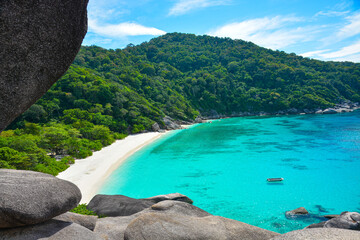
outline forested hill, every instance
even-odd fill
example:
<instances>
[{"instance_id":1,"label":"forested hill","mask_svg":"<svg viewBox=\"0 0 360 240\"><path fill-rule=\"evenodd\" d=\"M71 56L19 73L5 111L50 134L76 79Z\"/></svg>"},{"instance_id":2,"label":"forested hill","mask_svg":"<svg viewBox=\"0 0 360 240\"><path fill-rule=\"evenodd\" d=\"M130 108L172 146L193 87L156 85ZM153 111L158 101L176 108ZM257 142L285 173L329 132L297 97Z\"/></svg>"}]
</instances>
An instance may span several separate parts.
<instances>
[{"instance_id":1,"label":"forested hill","mask_svg":"<svg viewBox=\"0 0 360 240\"><path fill-rule=\"evenodd\" d=\"M73 64L65 75L34 105L9 127L10 131L4 132L0 135L0 167L26 169L31 169L55 174L65 168L66 160L62 166L48 158L49 154L56 155L68 155L79 158L91 155L93 151L111 143L117 138L122 138L126 134L151 130L155 122L164 127L163 117L167 115L177 120L192 121L200 114L205 115L215 111L227 115L234 113L263 111L272 112L294 108L301 110L306 109L326 108L345 100L360 102L360 64L312 60L283 52L266 49L245 41L189 34L170 33L137 46L130 45L124 49L108 50L96 46L82 47Z\"/></svg>"},{"instance_id":2,"label":"forested hill","mask_svg":"<svg viewBox=\"0 0 360 240\"><path fill-rule=\"evenodd\" d=\"M123 50L108 50L97 47L82 47L73 65L62 79L37 103L45 109L47 119L41 120L46 122L52 118L64 117L64 109L79 109L96 114L100 113L113 122L112 125L106 124L113 130L130 131L135 132L150 128L154 121L161 123L163 115L168 115L179 120L192 120L200 113L205 114L212 110L225 114L260 111L273 112L291 108L304 109L327 108L346 99L355 102L360 101L360 64L351 63L327 62L312 60L283 52L266 49L249 42L224 38L188 34L172 33L151 40L138 46L129 46ZM27 119L33 121L37 119Z\"/></svg>"},{"instance_id":3,"label":"forested hill","mask_svg":"<svg viewBox=\"0 0 360 240\"><path fill-rule=\"evenodd\" d=\"M270 112L291 108L304 109L325 108L346 99L356 102L360 100L360 64L318 61L259 47L253 43L225 38L174 33L162 36L137 46L129 46L123 50L107 50L95 47L83 47L75 62L75 66L80 66L92 69L99 73L108 81L119 83L126 86L135 91L163 112L176 118L193 118L196 110L203 113L213 109L221 113L265 111Z\"/></svg>"}]
</instances>

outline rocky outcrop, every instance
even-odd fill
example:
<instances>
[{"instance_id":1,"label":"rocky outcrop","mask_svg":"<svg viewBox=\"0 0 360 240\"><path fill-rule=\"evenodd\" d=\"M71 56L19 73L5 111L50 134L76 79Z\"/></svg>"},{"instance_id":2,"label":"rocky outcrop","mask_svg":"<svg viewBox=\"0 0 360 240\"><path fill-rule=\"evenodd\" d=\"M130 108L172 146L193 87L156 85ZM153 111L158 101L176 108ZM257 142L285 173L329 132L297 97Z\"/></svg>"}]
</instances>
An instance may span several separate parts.
<instances>
[{"instance_id":1,"label":"rocky outcrop","mask_svg":"<svg viewBox=\"0 0 360 240\"><path fill-rule=\"evenodd\" d=\"M151 207L149 210L151 212L158 212L176 214L181 214L183 215L200 217L210 216L211 214L197 207L187 203L183 202L167 200L168 201L163 201L153 205Z\"/></svg>"},{"instance_id":2,"label":"rocky outcrop","mask_svg":"<svg viewBox=\"0 0 360 240\"><path fill-rule=\"evenodd\" d=\"M341 215L337 214L327 214L329 215L325 215L322 217L329 219L336 218L334 217L338 217Z\"/></svg>"},{"instance_id":3,"label":"rocky outcrop","mask_svg":"<svg viewBox=\"0 0 360 240\"><path fill-rule=\"evenodd\" d=\"M285 215L287 218L293 218L297 216L301 216L309 214L309 212L303 207L299 207L299 208L289 211L286 212Z\"/></svg>"},{"instance_id":4,"label":"rocky outcrop","mask_svg":"<svg viewBox=\"0 0 360 240\"><path fill-rule=\"evenodd\" d=\"M1 61L0 74L0 132L19 115L26 110L42 96L66 71L73 61L81 45L83 39L87 31L87 13L86 9L88 0L69 1L57 0L48 1L30 0L7 1L2 0L0 10L0 57Z\"/></svg>"},{"instance_id":5,"label":"rocky outcrop","mask_svg":"<svg viewBox=\"0 0 360 240\"><path fill-rule=\"evenodd\" d=\"M105 239L188 239L242 239L264 239L268 239L279 234L275 233L233 220L220 217L214 216L199 208L190 204L183 202L169 200L165 200L154 205L149 208L130 216L120 217L110 217L98 219L94 232Z\"/></svg>"},{"instance_id":6,"label":"rocky outcrop","mask_svg":"<svg viewBox=\"0 0 360 240\"><path fill-rule=\"evenodd\" d=\"M158 123L156 121L152 126L152 130L156 132L160 130L160 127Z\"/></svg>"},{"instance_id":7,"label":"rocky outcrop","mask_svg":"<svg viewBox=\"0 0 360 240\"><path fill-rule=\"evenodd\" d=\"M45 240L102 240L98 235L86 228L79 225L75 223L67 222L56 220L51 220L40 224L23 227L14 228L8 229L0 229L0 240L36 240L38 239Z\"/></svg>"},{"instance_id":8,"label":"rocky outcrop","mask_svg":"<svg viewBox=\"0 0 360 240\"><path fill-rule=\"evenodd\" d=\"M163 119L164 125L165 123L165 128L168 130L172 130L181 129L181 126L179 124L175 123L173 119L168 116L165 116Z\"/></svg>"},{"instance_id":9,"label":"rocky outcrop","mask_svg":"<svg viewBox=\"0 0 360 240\"><path fill-rule=\"evenodd\" d=\"M340 216L333 218L327 221L326 222L324 226L326 228L338 228L354 230L360 230L360 214L356 212L344 212L340 214Z\"/></svg>"},{"instance_id":10,"label":"rocky outcrop","mask_svg":"<svg viewBox=\"0 0 360 240\"><path fill-rule=\"evenodd\" d=\"M320 228L324 227L324 226L326 222L325 220L324 222L316 223L310 225L305 228Z\"/></svg>"},{"instance_id":11,"label":"rocky outcrop","mask_svg":"<svg viewBox=\"0 0 360 240\"><path fill-rule=\"evenodd\" d=\"M326 109L321 113L326 114L333 114L337 113L337 110L336 110L332 108L327 108L329 109Z\"/></svg>"},{"instance_id":12,"label":"rocky outcrop","mask_svg":"<svg viewBox=\"0 0 360 240\"><path fill-rule=\"evenodd\" d=\"M270 240L319 240L323 239L330 240L355 240L360 239L360 232L358 231L340 229L328 228L314 228L312 229L308 229L300 230L289 232L273 238Z\"/></svg>"},{"instance_id":13,"label":"rocky outcrop","mask_svg":"<svg viewBox=\"0 0 360 240\"><path fill-rule=\"evenodd\" d=\"M59 179L51 175L37 172L5 169L0 169L0 194L1 198L0 203L0 228L7 228L40 223L66 212L77 206L81 199L81 193L77 186L67 181Z\"/></svg>"},{"instance_id":14,"label":"rocky outcrop","mask_svg":"<svg viewBox=\"0 0 360 240\"><path fill-rule=\"evenodd\" d=\"M94 230L98 218L97 216L85 215L75 213L71 212L67 212L65 213L60 215L52 219L68 222L72 222L80 225L92 231Z\"/></svg>"},{"instance_id":15,"label":"rocky outcrop","mask_svg":"<svg viewBox=\"0 0 360 240\"><path fill-rule=\"evenodd\" d=\"M111 217L118 216L128 216L134 214L152 206L154 202L150 200L135 199L122 195L102 195L100 194L95 196L91 200L88 205L87 208L92 211L99 215L103 215Z\"/></svg>"},{"instance_id":16,"label":"rocky outcrop","mask_svg":"<svg viewBox=\"0 0 360 240\"><path fill-rule=\"evenodd\" d=\"M339 215L330 215L331 219L327 221L316 224L312 224L307 227L308 228L339 228L343 229L356 230L360 231L360 214L356 212L344 212Z\"/></svg>"},{"instance_id":17,"label":"rocky outcrop","mask_svg":"<svg viewBox=\"0 0 360 240\"><path fill-rule=\"evenodd\" d=\"M179 214L146 213L142 214L131 222L126 229L124 235L125 240L145 240L165 239L180 240L184 239L205 240L233 239L262 240L269 239L280 234L278 234L237 221L217 216L196 217Z\"/></svg>"},{"instance_id":18,"label":"rocky outcrop","mask_svg":"<svg viewBox=\"0 0 360 240\"><path fill-rule=\"evenodd\" d=\"M158 203L154 205L149 208L137 213L130 216L116 217L110 217L98 219L94 232L95 232L105 239L123 239L125 231L130 222L143 214L148 213L178 214L190 216L201 217L208 216L212 215L197 207L184 202L166 200Z\"/></svg>"},{"instance_id":19,"label":"rocky outcrop","mask_svg":"<svg viewBox=\"0 0 360 240\"><path fill-rule=\"evenodd\" d=\"M184 195L177 193L173 194L161 195L149 198L139 199L131 198L126 196L120 195L96 195L89 203L87 207L90 210L95 212L95 214L115 217L116 216L128 216L134 214L152 206L152 205L161 201L169 200L181 201L191 203L193 201Z\"/></svg>"},{"instance_id":20,"label":"rocky outcrop","mask_svg":"<svg viewBox=\"0 0 360 240\"><path fill-rule=\"evenodd\" d=\"M194 202L191 199L184 195L179 193L171 193L173 194L160 195L148 198L144 198L150 200L156 203L161 202L159 201L171 200L185 202L191 204Z\"/></svg>"},{"instance_id":21,"label":"rocky outcrop","mask_svg":"<svg viewBox=\"0 0 360 240\"><path fill-rule=\"evenodd\" d=\"M130 216L114 217L110 217L102 218L98 219L94 232L103 239L112 240L120 240L124 239L124 233L127 227L131 221L135 219L138 215L139 214L135 214Z\"/></svg>"}]
</instances>

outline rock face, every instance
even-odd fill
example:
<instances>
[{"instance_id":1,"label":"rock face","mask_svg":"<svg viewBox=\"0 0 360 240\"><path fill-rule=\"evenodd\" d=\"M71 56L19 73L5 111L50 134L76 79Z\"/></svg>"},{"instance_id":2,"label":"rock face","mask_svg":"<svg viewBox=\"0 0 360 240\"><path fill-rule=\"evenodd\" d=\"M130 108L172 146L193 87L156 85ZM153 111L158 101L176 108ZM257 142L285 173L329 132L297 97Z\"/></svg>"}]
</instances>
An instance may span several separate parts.
<instances>
[{"instance_id":1,"label":"rock face","mask_svg":"<svg viewBox=\"0 0 360 240\"><path fill-rule=\"evenodd\" d=\"M0 76L0 131L4 129L7 125L39 99L66 71L74 59L81 45L83 39L87 31L87 13L86 9L88 0L67 1L61 0L43 1L45 0L20 0L16 1L0 0L0 57L1 61Z\"/></svg>"},{"instance_id":2,"label":"rock face","mask_svg":"<svg viewBox=\"0 0 360 240\"><path fill-rule=\"evenodd\" d=\"M264 240L279 235L279 234L262 229L237 221L217 216L195 217L178 214L146 213L141 215L130 223L126 229L124 235L125 240L145 240L165 239L180 240L184 239L205 240L237 239L258 240Z\"/></svg>"},{"instance_id":3,"label":"rock face","mask_svg":"<svg viewBox=\"0 0 360 240\"><path fill-rule=\"evenodd\" d=\"M183 202L169 200L165 200L154 205L149 208L130 216L120 217L110 217L98 219L94 232L103 238L111 240L120 239L136 240L143 239L235 239L268 239L280 234L275 233L233 220L220 217L214 216L199 208L190 204Z\"/></svg>"},{"instance_id":4,"label":"rock face","mask_svg":"<svg viewBox=\"0 0 360 240\"><path fill-rule=\"evenodd\" d=\"M360 231L360 214L356 212L344 212L339 215L330 215L328 216L332 218L330 220L323 222L309 225L307 228L339 228L343 229L356 230Z\"/></svg>"},{"instance_id":5,"label":"rock face","mask_svg":"<svg viewBox=\"0 0 360 240\"><path fill-rule=\"evenodd\" d=\"M320 240L324 239L329 240L355 240L360 239L360 232L358 231L346 230L342 229L326 228L315 228L311 229L307 229L294 231L286 233L271 239L272 240Z\"/></svg>"},{"instance_id":6,"label":"rock face","mask_svg":"<svg viewBox=\"0 0 360 240\"><path fill-rule=\"evenodd\" d=\"M158 212L172 214L179 214L189 216L199 217L212 216L209 213L197 207L187 203L175 201L167 200L168 201L163 201L153 205L149 210L148 212Z\"/></svg>"},{"instance_id":7,"label":"rock face","mask_svg":"<svg viewBox=\"0 0 360 240\"><path fill-rule=\"evenodd\" d=\"M325 222L315 223L310 225L306 227L306 229L309 228L323 228L326 222L325 220Z\"/></svg>"},{"instance_id":8,"label":"rock face","mask_svg":"<svg viewBox=\"0 0 360 240\"><path fill-rule=\"evenodd\" d=\"M338 228L354 230L360 230L360 214L356 212L344 212L340 214L340 216L333 218L327 221L326 222L324 226L326 228Z\"/></svg>"},{"instance_id":9,"label":"rock face","mask_svg":"<svg viewBox=\"0 0 360 240\"><path fill-rule=\"evenodd\" d=\"M192 203L192 200L184 195L177 193L172 193L174 194L161 195L149 198L140 199L136 199L121 195L96 195L89 203L87 207L88 209L93 211L99 215L112 216L110 217L121 216L128 216L134 214L152 206L152 205L161 201L167 200L184 201L182 202Z\"/></svg>"},{"instance_id":10,"label":"rock face","mask_svg":"<svg viewBox=\"0 0 360 240\"><path fill-rule=\"evenodd\" d=\"M135 199L121 195L96 195L88 204L87 208L92 211L99 215L103 215L111 217L118 216L128 216L141 211L149 207L155 203L150 200Z\"/></svg>"},{"instance_id":11,"label":"rock face","mask_svg":"<svg viewBox=\"0 0 360 240\"><path fill-rule=\"evenodd\" d=\"M72 222L80 225L92 231L94 230L98 217L96 216L87 215L83 215L71 212L67 212L54 218L52 219L68 222Z\"/></svg>"},{"instance_id":12,"label":"rock face","mask_svg":"<svg viewBox=\"0 0 360 240\"><path fill-rule=\"evenodd\" d=\"M323 114L334 114L338 112L336 110L332 108L327 108L329 109L325 109L323 112Z\"/></svg>"},{"instance_id":13,"label":"rock face","mask_svg":"<svg viewBox=\"0 0 360 240\"><path fill-rule=\"evenodd\" d=\"M104 239L111 240L124 239L124 233L129 223L137 217L137 214L136 214L129 216L117 217L113 217L99 218L97 222L94 231L97 235Z\"/></svg>"},{"instance_id":14,"label":"rock face","mask_svg":"<svg viewBox=\"0 0 360 240\"><path fill-rule=\"evenodd\" d=\"M23 227L14 228L8 229L0 229L0 240L35 240L40 239L45 240L49 239L50 240L98 240L102 239L98 235L91 231L75 223L65 222L57 220L51 220L44 223L40 224Z\"/></svg>"},{"instance_id":15,"label":"rock face","mask_svg":"<svg viewBox=\"0 0 360 240\"><path fill-rule=\"evenodd\" d=\"M158 123L156 121L152 126L152 130L155 131L155 132L160 130L160 127Z\"/></svg>"},{"instance_id":16,"label":"rock face","mask_svg":"<svg viewBox=\"0 0 360 240\"><path fill-rule=\"evenodd\" d=\"M67 181L61 180L51 175L37 172L17 170L0 169L0 228L7 228L40 223L66 212L71 209L77 206L81 199L81 193L77 186Z\"/></svg>"},{"instance_id":17,"label":"rock face","mask_svg":"<svg viewBox=\"0 0 360 240\"><path fill-rule=\"evenodd\" d=\"M341 215L335 214L327 214L329 215L325 215L322 217L329 219L336 218L334 217L338 217Z\"/></svg>"},{"instance_id":18,"label":"rock face","mask_svg":"<svg viewBox=\"0 0 360 240\"><path fill-rule=\"evenodd\" d=\"M161 201L170 200L185 202L191 204L194 202L191 199L184 195L179 193L171 193L173 194L160 195L148 198L144 198L146 199L154 201L156 203Z\"/></svg>"},{"instance_id":19,"label":"rock face","mask_svg":"<svg viewBox=\"0 0 360 240\"><path fill-rule=\"evenodd\" d=\"M167 116L166 115L163 119L166 129L169 130L181 129L181 126L180 125L173 122L173 119Z\"/></svg>"},{"instance_id":20,"label":"rock face","mask_svg":"<svg viewBox=\"0 0 360 240\"><path fill-rule=\"evenodd\" d=\"M192 205L184 202L166 200L158 203L154 205L149 208L137 213L130 216L116 217L110 217L98 219L94 232L96 232L100 236L105 239L123 239L125 231L130 222L143 214L148 213L178 214L190 216L201 217L208 216L212 215L203 210Z\"/></svg>"}]
</instances>

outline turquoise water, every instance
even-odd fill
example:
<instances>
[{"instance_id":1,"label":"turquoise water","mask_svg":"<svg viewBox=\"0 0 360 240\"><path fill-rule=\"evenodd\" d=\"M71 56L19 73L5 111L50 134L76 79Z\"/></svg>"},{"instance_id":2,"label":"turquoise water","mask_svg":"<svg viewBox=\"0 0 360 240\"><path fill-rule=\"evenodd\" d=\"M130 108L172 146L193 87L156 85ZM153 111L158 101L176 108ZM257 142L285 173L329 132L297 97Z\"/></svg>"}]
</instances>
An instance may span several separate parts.
<instances>
[{"instance_id":1,"label":"turquoise water","mask_svg":"<svg viewBox=\"0 0 360 240\"><path fill-rule=\"evenodd\" d=\"M105 194L121 194L136 198L142 198L162 194L177 192L184 194L193 199L195 205L215 215L219 215L248 223L263 228L281 233L303 228L312 223L323 221L320 216L326 214L335 214L345 211L360 211L360 110L352 113L329 115L305 115L270 117L251 117L223 119L196 125L189 129L173 131L152 144L134 154L116 171L111 175L101 190ZM300 219L287 219L283 213L302 206L312 213L311 217ZM286 179L281 183L266 183L268 177L282 177Z\"/></svg>"}]
</instances>

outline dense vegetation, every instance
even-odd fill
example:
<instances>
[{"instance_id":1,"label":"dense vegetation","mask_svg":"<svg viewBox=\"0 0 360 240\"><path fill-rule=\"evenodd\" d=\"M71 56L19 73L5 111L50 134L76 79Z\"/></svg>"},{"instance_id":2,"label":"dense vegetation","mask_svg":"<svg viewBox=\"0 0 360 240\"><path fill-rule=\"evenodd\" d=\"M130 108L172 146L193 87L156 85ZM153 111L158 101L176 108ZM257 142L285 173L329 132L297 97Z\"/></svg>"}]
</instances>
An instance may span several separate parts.
<instances>
[{"instance_id":1,"label":"dense vegetation","mask_svg":"<svg viewBox=\"0 0 360 240\"><path fill-rule=\"evenodd\" d=\"M274 112L291 108L304 109L326 108L345 100L360 102L360 64L318 61L259 47L252 43L239 40L187 34L172 33L154 39L138 46L130 45L124 49L108 50L96 46L82 47L73 64L65 75L35 104L12 124L9 129L1 134L0 143L0 167L6 168L29 169L51 173L55 175L66 168L73 158L82 158L87 156L127 134L150 130L155 122L164 128L163 117L167 115L178 120L190 121L200 114L205 115L215 111L227 115L234 113L263 111ZM53 158L60 155L70 156L58 161Z\"/></svg>"}]
</instances>

